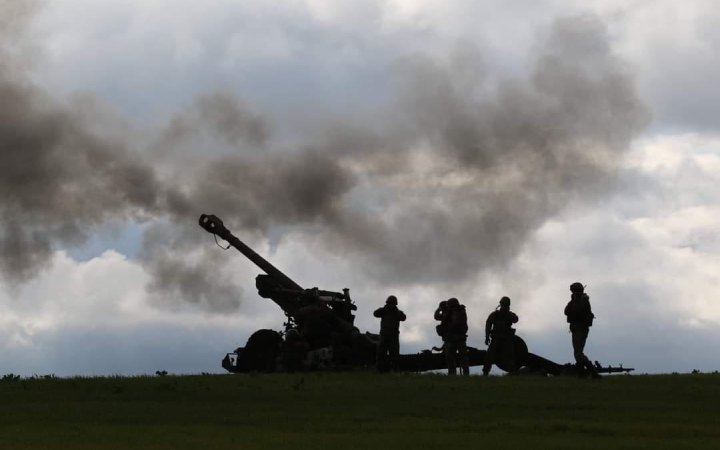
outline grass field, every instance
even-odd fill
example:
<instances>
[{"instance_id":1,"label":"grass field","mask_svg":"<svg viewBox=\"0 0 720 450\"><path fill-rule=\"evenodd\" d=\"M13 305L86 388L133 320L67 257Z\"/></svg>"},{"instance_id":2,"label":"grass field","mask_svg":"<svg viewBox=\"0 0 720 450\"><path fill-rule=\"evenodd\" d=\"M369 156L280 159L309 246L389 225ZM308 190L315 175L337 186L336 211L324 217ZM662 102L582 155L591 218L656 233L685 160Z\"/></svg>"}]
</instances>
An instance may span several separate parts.
<instances>
[{"instance_id":1,"label":"grass field","mask_svg":"<svg viewBox=\"0 0 720 450\"><path fill-rule=\"evenodd\" d=\"M607 377L598 381L564 378L521 377L453 378L440 375L312 374L170 376L158 377L0 380L0 448L4 450L25 449L178 449L328 448L349 449L389 448L408 449L488 448L617 449L720 449L720 374Z\"/></svg>"}]
</instances>

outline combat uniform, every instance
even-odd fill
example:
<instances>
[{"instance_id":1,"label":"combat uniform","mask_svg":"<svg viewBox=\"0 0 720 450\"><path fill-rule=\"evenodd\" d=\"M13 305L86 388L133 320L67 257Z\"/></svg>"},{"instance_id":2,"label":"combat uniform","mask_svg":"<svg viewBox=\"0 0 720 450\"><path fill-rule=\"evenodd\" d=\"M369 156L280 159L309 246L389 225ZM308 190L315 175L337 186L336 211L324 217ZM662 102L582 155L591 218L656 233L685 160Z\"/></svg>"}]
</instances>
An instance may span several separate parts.
<instances>
[{"instance_id":1,"label":"combat uniform","mask_svg":"<svg viewBox=\"0 0 720 450\"><path fill-rule=\"evenodd\" d=\"M572 337L572 344L576 365L581 372L584 368L594 377L600 377L596 369L588 358L584 353L584 349L589 333L589 329L593 323L594 317L589 300L589 296L584 293L584 287L579 283L574 283L571 286L571 299L566 306L564 310Z\"/></svg>"},{"instance_id":2,"label":"combat uniform","mask_svg":"<svg viewBox=\"0 0 720 450\"><path fill-rule=\"evenodd\" d=\"M438 332L443 339L443 348L448 368L448 375L457 375L457 367L459 366L463 375L469 375L469 365L466 342L467 338L467 313L464 305L460 305L457 299L453 298L441 303L435 313L435 319L442 322L437 328Z\"/></svg>"},{"instance_id":3,"label":"combat uniform","mask_svg":"<svg viewBox=\"0 0 720 450\"><path fill-rule=\"evenodd\" d=\"M488 350L487 348L483 370L483 374L486 375L490 372L492 364L501 360L506 362L509 367L508 371L512 373L517 369L515 362L514 341L515 331L511 325L518 322L518 316L509 310L509 301L507 308L502 307L492 312L487 318L485 331L486 337L486 344L489 340Z\"/></svg>"},{"instance_id":4,"label":"combat uniform","mask_svg":"<svg viewBox=\"0 0 720 450\"><path fill-rule=\"evenodd\" d=\"M397 370L398 366L399 352L399 323L406 320L406 316L397 306L397 300L392 301L389 297L386 305L374 311L374 317L381 318L380 335L380 339L377 350L377 356L376 360L378 370L382 372L390 370Z\"/></svg>"}]
</instances>

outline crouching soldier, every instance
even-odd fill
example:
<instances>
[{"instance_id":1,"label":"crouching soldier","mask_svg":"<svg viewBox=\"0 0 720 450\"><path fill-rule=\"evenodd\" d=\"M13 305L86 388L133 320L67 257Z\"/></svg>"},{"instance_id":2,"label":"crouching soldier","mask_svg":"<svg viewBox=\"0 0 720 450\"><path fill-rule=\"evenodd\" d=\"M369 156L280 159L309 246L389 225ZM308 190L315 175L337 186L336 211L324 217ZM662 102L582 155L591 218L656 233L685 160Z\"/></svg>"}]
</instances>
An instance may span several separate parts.
<instances>
[{"instance_id":1,"label":"crouching soldier","mask_svg":"<svg viewBox=\"0 0 720 450\"><path fill-rule=\"evenodd\" d=\"M449 375L456 375L458 365L463 375L469 375L469 366L466 343L468 327L467 324L467 316L465 306L460 304L457 298L452 298L440 303L434 315L435 320L442 322L437 327L438 334L443 338L443 349L445 354Z\"/></svg>"},{"instance_id":2,"label":"crouching soldier","mask_svg":"<svg viewBox=\"0 0 720 450\"><path fill-rule=\"evenodd\" d=\"M398 369L399 349L399 323L406 320L406 315L397 307L398 303L397 299L393 294L386 299L386 304L382 307L374 311L374 316L381 319L380 336L380 341L378 345L377 352L376 363L378 371L383 372L390 370L394 371Z\"/></svg>"},{"instance_id":3,"label":"crouching soldier","mask_svg":"<svg viewBox=\"0 0 720 450\"><path fill-rule=\"evenodd\" d=\"M510 298L505 296L500 299L499 306L488 317L486 321L485 334L485 343L488 347L483 368L483 375L487 376L491 369L492 364L501 361L505 361L511 374L517 370L514 351L514 339L515 331L512 327L513 324L518 322L518 316L510 310Z\"/></svg>"}]
</instances>

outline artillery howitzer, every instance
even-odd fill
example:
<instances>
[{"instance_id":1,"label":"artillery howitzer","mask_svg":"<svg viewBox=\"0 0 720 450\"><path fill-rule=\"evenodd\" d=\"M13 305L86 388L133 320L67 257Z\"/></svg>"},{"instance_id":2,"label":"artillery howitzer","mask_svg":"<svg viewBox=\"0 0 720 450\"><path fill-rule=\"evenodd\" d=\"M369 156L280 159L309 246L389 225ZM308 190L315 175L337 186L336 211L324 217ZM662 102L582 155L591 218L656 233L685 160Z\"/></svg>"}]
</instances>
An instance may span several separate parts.
<instances>
[{"instance_id":1,"label":"artillery howitzer","mask_svg":"<svg viewBox=\"0 0 720 450\"><path fill-rule=\"evenodd\" d=\"M284 332L267 329L258 330L251 335L245 345L226 355L222 361L222 367L230 372L237 373L259 371L266 372L323 369L336 370L348 370L375 367L378 335L367 332L362 334L354 325L356 307L347 288L340 292L321 290L317 288L305 289L255 252L231 233L217 216L203 214L198 221L203 229L227 242L265 272L256 276L256 286L261 297L270 299L282 309L287 318ZM523 373L535 373L555 375L579 374L574 364L561 365L529 352L526 343L518 336L514 336L516 366ZM418 372L443 369L447 367L444 355L438 351L424 350L418 353L400 355L398 363L400 371ZM485 351L468 346L468 357L470 366L481 366L485 359ZM631 372L632 368L614 367L603 367L595 362L598 373L610 373ZM498 361L495 365L506 371L512 365L507 361Z\"/></svg>"}]
</instances>

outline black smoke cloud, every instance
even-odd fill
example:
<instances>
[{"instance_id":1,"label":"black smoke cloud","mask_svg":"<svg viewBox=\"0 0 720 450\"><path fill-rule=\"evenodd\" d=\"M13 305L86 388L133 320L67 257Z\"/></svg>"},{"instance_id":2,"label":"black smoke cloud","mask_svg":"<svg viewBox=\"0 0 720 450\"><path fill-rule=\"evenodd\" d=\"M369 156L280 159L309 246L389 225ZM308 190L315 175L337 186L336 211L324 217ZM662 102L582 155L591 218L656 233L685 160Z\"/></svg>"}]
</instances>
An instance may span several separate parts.
<instances>
[{"instance_id":1,"label":"black smoke cloud","mask_svg":"<svg viewBox=\"0 0 720 450\"><path fill-rule=\"evenodd\" d=\"M633 89L632 79L612 53L602 23L592 16L559 20L538 45L530 78L504 79L494 76L476 53L465 49L447 60L418 56L400 60L398 102L377 113L368 123L384 123L382 130L355 120L352 126L337 125L343 121L334 117L323 136L310 136L290 148L275 146L269 122L232 93L222 91L201 96L148 140L101 133L95 122L98 116L61 102L28 81L27 73L3 63L0 75L0 213L4 218L0 234L0 270L6 279L17 284L32 278L50 259L54 250L80 244L101 226L116 221L146 222L148 230L140 259L151 279L147 290L164 306L178 298L207 310L225 312L236 309L243 293L216 254L203 250L208 238L195 224L200 212L219 213L231 229L256 241L277 225L321 234L328 251L348 250L369 275L384 283L441 283L467 280L489 270L503 270L542 223L572 203L593 201L611 189L618 164L627 146L646 120L646 114ZM5 44L19 40L16 34L7 38Z\"/></svg>"},{"instance_id":2,"label":"black smoke cloud","mask_svg":"<svg viewBox=\"0 0 720 450\"><path fill-rule=\"evenodd\" d=\"M619 163L633 138L649 119L634 90L630 74L612 53L603 24L596 17L577 17L558 20L538 44L529 78L506 79L493 77L479 54L466 46L446 59L412 58L402 64L403 109L396 115L410 118L402 127L409 147L402 156L407 159L408 153L425 157L420 164L405 161L405 172L393 176L387 173L374 180L381 185L390 185L391 199L385 209L375 217L362 213L341 215L345 220L337 224L345 242L354 242L368 253L372 273L387 282L456 282L508 264L536 229L566 207L593 202L613 189Z\"/></svg>"},{"instance_id":3,"label":"black smoke cloud","mask_svg":"<svg viewBox=\"0 0 720 450\"><path fill-rule=\"evenodd\" d=\"M293 155L245 159L237 156L224 156L208 163L201 169L195 170L182 200L175 204L170 214L173 221L156 224L148 230L140 257L151 278L148 291L156 295L156 301L165 306L172 305L172 298L182 298L187 302L213 311L226 312L235 309L239 304L243 291L235 282L236 277L227 267L229 260L218 252L207 235L196 225L199 212L222 212L222 218L233 231L241 230L243 239L257 239L258 234L266 233L274 224L294 224L299 227L326 222L340 207L343 195L352 185L352 177L331 158L312 150L305 150Z\"/></svg>"}]
</instances>

